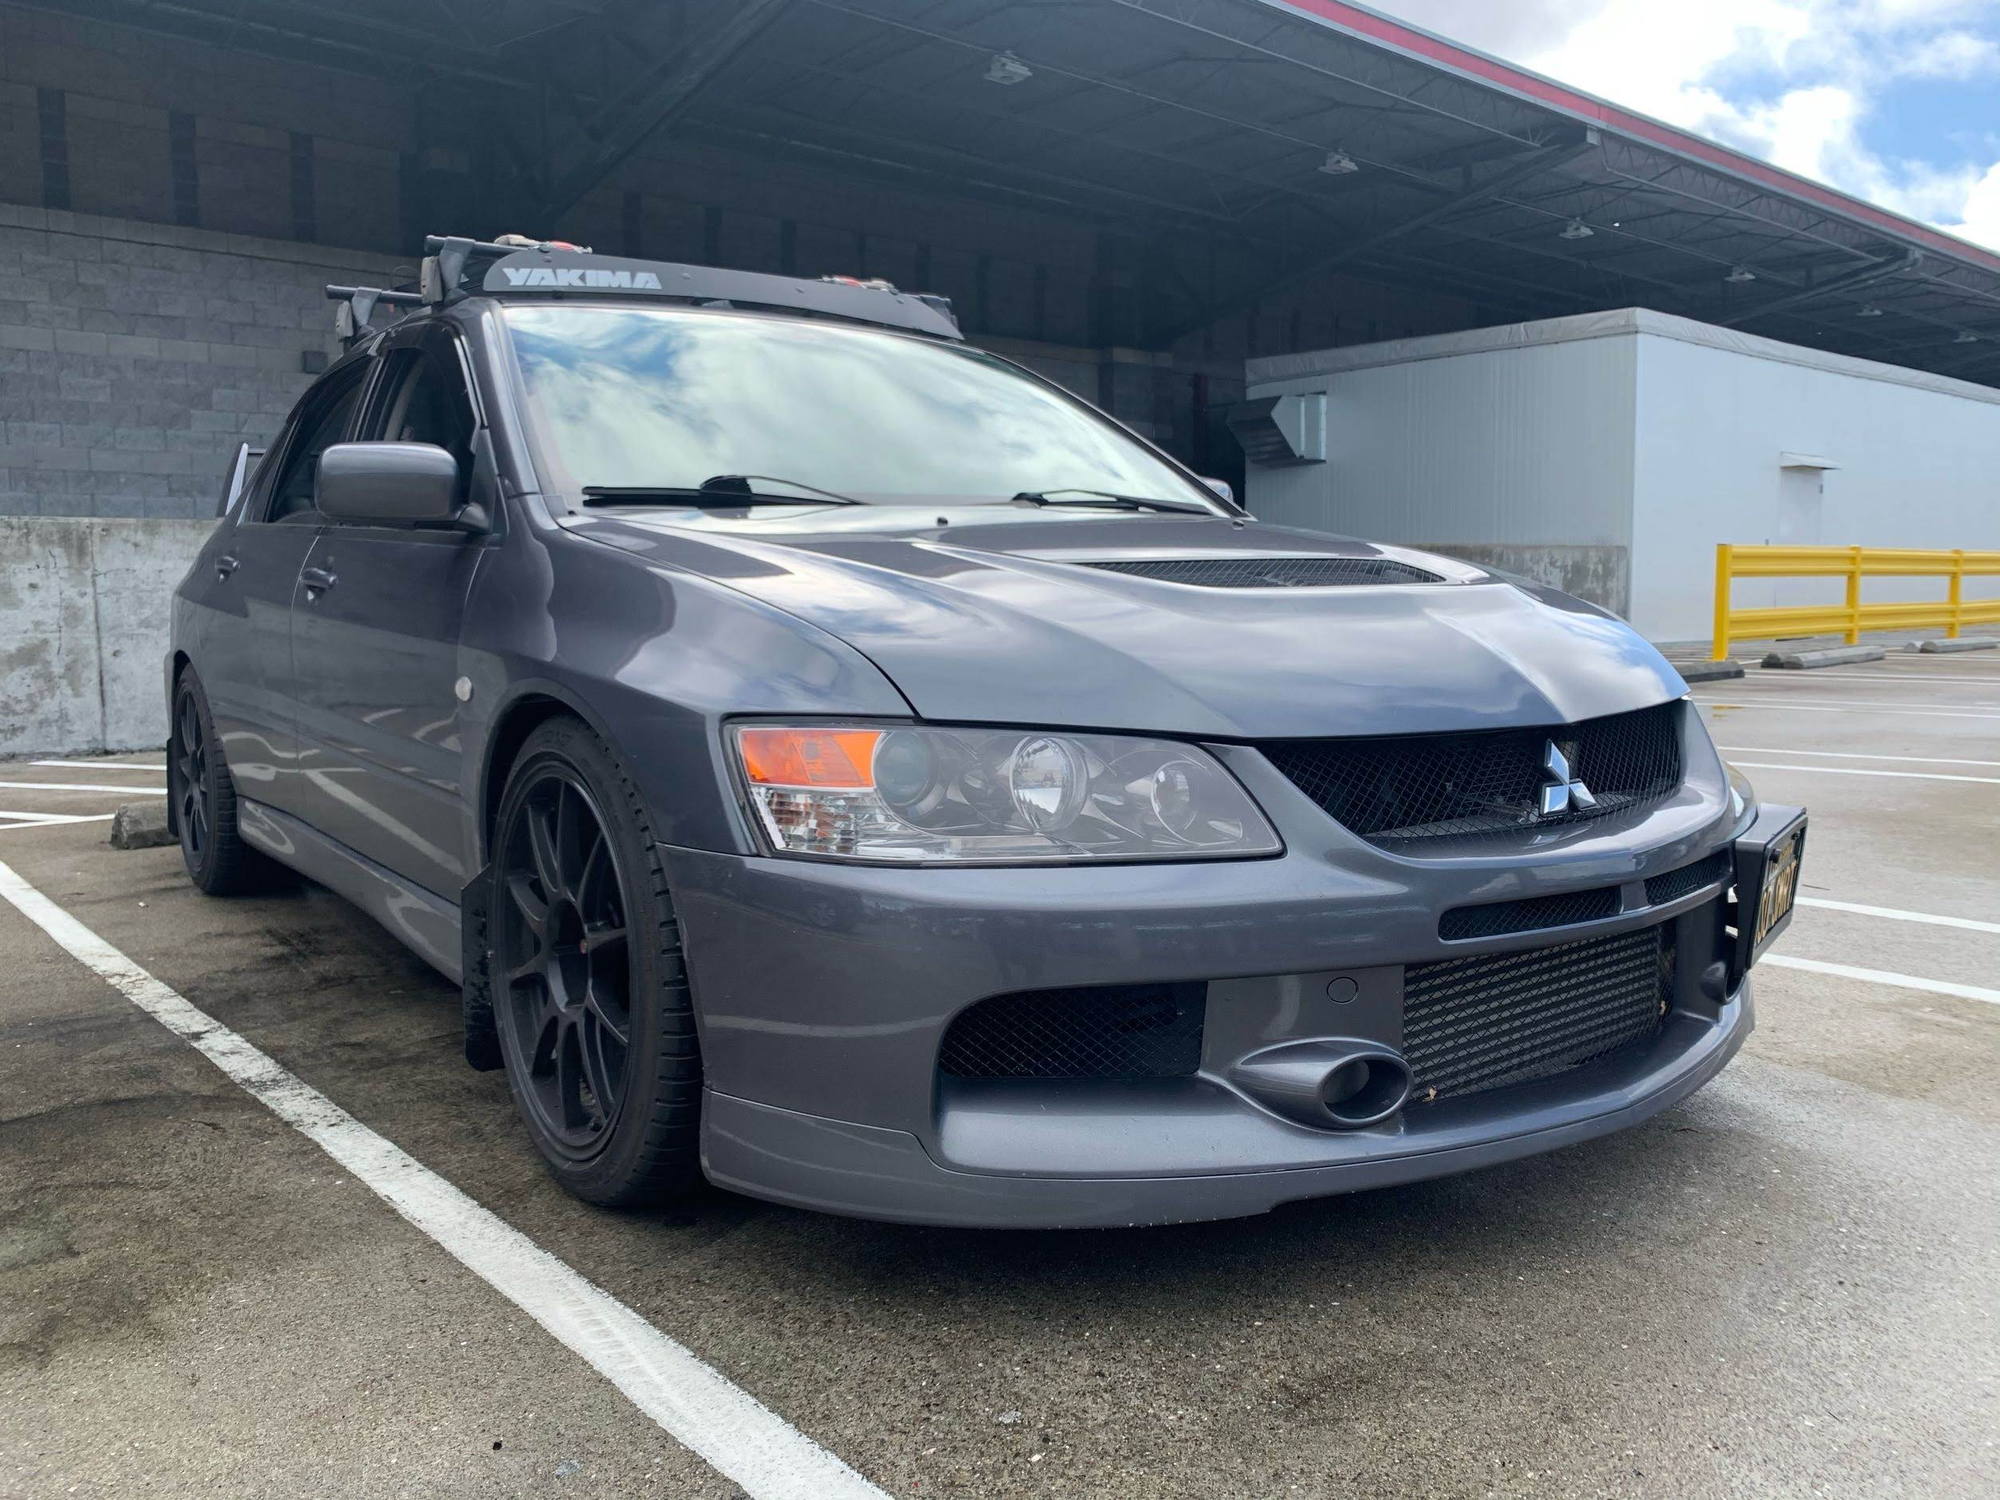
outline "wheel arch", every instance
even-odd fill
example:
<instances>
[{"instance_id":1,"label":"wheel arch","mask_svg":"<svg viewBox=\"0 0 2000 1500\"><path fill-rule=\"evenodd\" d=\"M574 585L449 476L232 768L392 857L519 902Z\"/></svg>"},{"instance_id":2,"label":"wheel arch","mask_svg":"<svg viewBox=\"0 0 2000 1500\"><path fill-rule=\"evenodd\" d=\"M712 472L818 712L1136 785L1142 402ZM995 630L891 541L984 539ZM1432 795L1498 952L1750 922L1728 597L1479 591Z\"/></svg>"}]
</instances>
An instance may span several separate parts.
<instances>
[{"instance_id":1,"label":"wheel arch","mask_svg":"<svg viewBox=\"0 0 2000 1500\"><path fill-rule=\"evenodd\" d=\"M527 681L516 685L509 699L496 716L484 747L477 800L477 864L482 868L491 860L491 838L507 778L524 744L536 728L554 717L567 716L581 720L608 744L616 744L603 720L572 692L558 684L545 681Z\"/></svg>"}]
</instances>

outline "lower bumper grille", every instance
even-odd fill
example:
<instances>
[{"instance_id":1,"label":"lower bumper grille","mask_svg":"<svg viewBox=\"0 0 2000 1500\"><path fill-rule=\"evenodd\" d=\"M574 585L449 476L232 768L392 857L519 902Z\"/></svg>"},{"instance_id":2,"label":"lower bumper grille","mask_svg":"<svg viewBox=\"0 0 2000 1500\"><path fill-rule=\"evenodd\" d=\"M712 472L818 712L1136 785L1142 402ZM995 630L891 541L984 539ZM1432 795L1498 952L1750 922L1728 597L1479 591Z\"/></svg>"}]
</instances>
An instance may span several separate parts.
<instances>
[{"instance_id":1,"label":"lower bumper grille","mask_svg":"<svg viewBox=\"0 0 2000 1500\"><path fill-rule=\"evenodd\" d=\"M1453 959L1407 967L1404 991L1404 1052L1414 1076L1413 1099L1423 1100L1468 1094L1554 1075L1585 1063L1656 1031L1670 1001L1674 954L1669 929L1664 926L1519 952Z\"/></svg>"},{"instance_id":2,"label":"lower bumper grille","mask_svg":"<svg viewBox=\"0 0 2000 1500\"><path fill-rule=\"evenodd\" d=\"M941 1044L939 1067L944 1074L964 1078L1153 1078L1194 1074L1201 1062L1206 986L1197 983L1107 986L1020 992L991 997L966 1009L951 1022Z\"/></svg>"}]
</instances>

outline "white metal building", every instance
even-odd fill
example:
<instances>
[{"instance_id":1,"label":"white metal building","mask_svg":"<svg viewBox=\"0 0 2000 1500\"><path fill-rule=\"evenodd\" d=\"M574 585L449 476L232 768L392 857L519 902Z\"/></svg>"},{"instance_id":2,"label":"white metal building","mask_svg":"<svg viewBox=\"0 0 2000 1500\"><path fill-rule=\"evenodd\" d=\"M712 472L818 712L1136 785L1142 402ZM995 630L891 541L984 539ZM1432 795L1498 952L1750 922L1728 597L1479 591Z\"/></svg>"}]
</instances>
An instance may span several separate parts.
<instances>
[{"instance_id":1,"label":"white metal building","mask_svg":"<svg viewBox=\"0 0 2000 1500\"><path fill-rule=\"evenodd\" d=\"M1263 520L1445 550L1554 582L1621 611L1656 642L1702 640L1710 629L1715 544L1722 542L2000 549L2000 391L1940 375L1801 347L1644 309L1627 309L1249 361L1250 398L1278 398L1268 421L1280 461L1250 465L1247 501ZM1837 580L1738 585L1738 603L1838 601ZM1871 579L1869 599L1929 598L1942 584Z\"/></svg>"}]
</instances>

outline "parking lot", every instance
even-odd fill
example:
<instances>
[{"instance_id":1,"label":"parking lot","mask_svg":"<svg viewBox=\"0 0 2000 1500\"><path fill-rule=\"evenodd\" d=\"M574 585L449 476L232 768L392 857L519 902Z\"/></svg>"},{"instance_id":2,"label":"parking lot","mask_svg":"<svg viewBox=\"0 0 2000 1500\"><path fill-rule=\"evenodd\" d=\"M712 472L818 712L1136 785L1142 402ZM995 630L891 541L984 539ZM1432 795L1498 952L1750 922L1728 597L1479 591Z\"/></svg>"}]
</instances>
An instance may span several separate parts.
<instances>
[{"instance_id":1,"label":"parking lot","mask_svg":"<svg viewBox=\"0 0 2000 1500\"><path fill-rule=\"evenodd\" d=\"M712 1192L666 1218L588 1209L549 1182L515 1121L503 1077L461 1061L456 992L344 902L316 888L236 902L197 896L173 847L118 853L104 841L114 806L161 790L160 755L0 764L0 1091L0 1496L314 1496L634 1495L809 1499L838 1492L902 1497L1789 1496L1992 1495L2000 1452L2000 654L1892 655L1880 663L1703 684L1695 691L1720 745L1768 798L1812 809L1801 911L1757 979L1758 1032L1717 1083L1634 1131L1479 1173L1290 1207L1257 1219L1150 1231L1041 1233L920 1230L833 1219ZM171 992L318 1093L262 1075L260 1099L154 1016ZM502 1293L524 1265L544 1287L570 1272L609 1297L545 1315ZM644 1371L620 1363L600 1312L622 1305L663 1337ZM419 1212L392 1197L433 1174L458 1192Z\"/></svg>"}]
</instances>

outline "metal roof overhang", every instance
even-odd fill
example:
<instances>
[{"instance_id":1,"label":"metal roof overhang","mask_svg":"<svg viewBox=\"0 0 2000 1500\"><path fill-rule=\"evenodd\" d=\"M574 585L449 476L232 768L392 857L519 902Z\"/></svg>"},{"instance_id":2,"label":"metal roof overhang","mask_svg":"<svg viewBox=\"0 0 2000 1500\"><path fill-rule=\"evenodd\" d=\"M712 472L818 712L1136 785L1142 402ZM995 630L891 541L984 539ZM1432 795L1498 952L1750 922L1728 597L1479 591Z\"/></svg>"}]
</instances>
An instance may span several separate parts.
<instances>
[{"instance_id":1,"label":"metal roof overhang","mask_svg":"<svg viewBox=\"0 0 2000 1500\"><path fill-rule=\"evenodd\" d=\"M2000 255L1342 0L682 0L498 0L480 9L361 0L336 9L293 0L24 0L33 6L371 73L400 72L478 116L513 217L546 225L637 151L680 136L1074 216L1145 236L1174 305L1153 324L1158 341L1341 272L1433 293L1447 291L1513 319L1636 304L1833 350L2000 384ZM1024 65L1010 84L987 79L1001 53Z\"/></svg>"}]
</instances>

